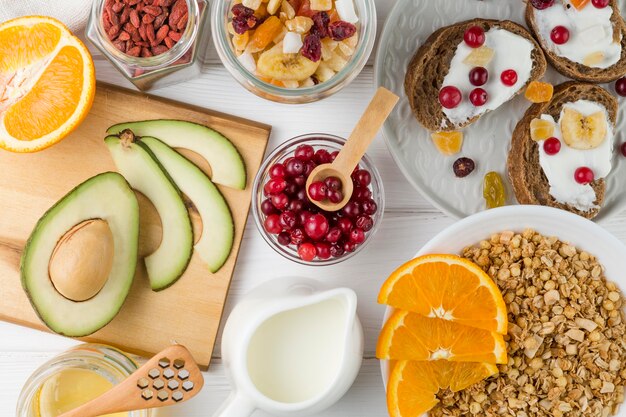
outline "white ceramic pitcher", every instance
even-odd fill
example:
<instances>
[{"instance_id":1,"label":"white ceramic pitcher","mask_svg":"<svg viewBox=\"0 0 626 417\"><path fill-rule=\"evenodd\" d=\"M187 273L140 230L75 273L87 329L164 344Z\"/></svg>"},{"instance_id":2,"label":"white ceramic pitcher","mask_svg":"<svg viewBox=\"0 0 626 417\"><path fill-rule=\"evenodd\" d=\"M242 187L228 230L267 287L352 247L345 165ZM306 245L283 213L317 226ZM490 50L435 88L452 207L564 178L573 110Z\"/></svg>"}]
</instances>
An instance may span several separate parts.
<instances>
[{"instance_id":1,"label":"white ceramic pitcher","mask_svg":"<svg viewBox=\"0 0 626 417\"><path fill-rule=\"evenodd\" d=\"M257 408L278 416L303 416L317 413L332 405L344 395L353 383L361 366L363 350L363 330L356 314L357 298L355 292L346 288L326 289L317 281L300 278L276 279L260 286L247 295L234 309L225 326L222 339L222 356L234 391L213 417L249 417Z\"/></svg>"}]
</instances>

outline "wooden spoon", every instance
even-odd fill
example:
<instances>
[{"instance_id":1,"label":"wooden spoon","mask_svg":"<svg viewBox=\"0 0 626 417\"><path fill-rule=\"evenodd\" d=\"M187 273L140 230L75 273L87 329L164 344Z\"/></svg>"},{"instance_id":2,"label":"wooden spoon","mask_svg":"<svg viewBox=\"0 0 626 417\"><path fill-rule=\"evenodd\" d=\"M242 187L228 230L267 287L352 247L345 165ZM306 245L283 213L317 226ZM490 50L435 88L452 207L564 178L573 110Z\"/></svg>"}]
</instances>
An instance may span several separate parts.
<instances>
[{"instance_id":1,"label":"wooden spoon","mask_svg":"<svg viewBox=\"0 0 626 417\"><path fill-rule=\"evenodd\" d=\"M57 417L94 417L103 415L149 408L163 407L186 401L199 393L203 386L204 380L200 370L189 351L181 345L174 345L167 348L155 356L125 380L100 396L71 411L62 414Z\"/></svg>"},{"instance_id":2,"label":"wooden spoon","mask_svg":"<svg viewBox=\"0 0 626 417\"><path fill-rule=\"evenodd\" d=\"M337 211L344 207L348 202L353 192L352 173L399 99L400 98L385 88L380 87L336 158L332 163L319 165L312 171L306 182L307 195L314 204L326 211ZM329 200L315 201L309 194L309 188L312 183L323 180L331 176L339 178L342 183L343 200L337 203L333 203Z\"/></svg>"}]
</instances>

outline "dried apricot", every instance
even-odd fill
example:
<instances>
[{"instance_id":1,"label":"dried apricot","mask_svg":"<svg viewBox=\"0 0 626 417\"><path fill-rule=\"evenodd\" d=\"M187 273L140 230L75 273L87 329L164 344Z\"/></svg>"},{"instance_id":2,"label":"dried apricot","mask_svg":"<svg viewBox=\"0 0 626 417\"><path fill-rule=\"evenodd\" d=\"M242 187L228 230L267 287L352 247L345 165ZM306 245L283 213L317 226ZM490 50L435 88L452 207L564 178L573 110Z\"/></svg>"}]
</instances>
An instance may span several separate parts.
<instances>
[{"instance_id":1,"label":"dried apricot","mask_svg":"<svg viewBox=\"0 0 626 417\"><path fill-rule=\"evenodd\" d=\"M486 202L487 208L492 208L504 206L506 202L506 193L502 179L502 177L497 173L492 171L485 175L484 180L483 196Z\"/></svg>"},{"instance_id":2,"label":"dried apricot","mask_svg":"<svg viewBox=\"0 0 626 417\"><path fill-rule=\"evenodd\" d=\"M570 2L577 10L581 10L588 4L590 0L570 0Z\"/></svg>"},{"instance_id":3,"label":"dried apricot","mask_svg":"<svg viewBox=\"0 0 626 417\"><path fill-rule=\"evenodd\" d=\"M552 99L554 88L551 84L537 81L532 81L528 86L525 93L525 97L530 101L534 103L542 103L550 101Z\"/></svg>"},{"instance_id":4,"label":"dried apricot","mask_svg":"<svg viewBox=\"0 0 626 417\"><path fill-rule=\"evenodd\" d=\"M249 32L247 31L240 35L238 34L233 35L232 40L234 46L237 51L244 51L248 43L249 39Z\"/></svg>"},{"instance_id":5,"label":"dried apricot","mask_svg":"<svg viewBox=\"0 0 626 417\"><path fill-rule=\"evenodd\" d=\"M274 38L280 34L283 26L279 18L275 16L270 16L256 29L250 40L250 47L252 52L257 52L265 49Z\"/></svg>"},{"instance_id":6,"label":"dried apricot","mask_svg":"<svg viewBox=\"0 0 626 417\"><path fill-rule=\"evenodd\" d=\"M551 121L535 118L530 123L530 131L531 139L535 141L541 141L553 136L555 128L553 123Z\"/></svg>"},{"instance_id":7,"label":"dried apricot","mask_svg":"<svg viewBox=\"0 0 626 417\"><path fill-rule=\"evenodd\" d=\"M449 156L458 153L461 149L463 141L463 133L459 131L460 132L435 132L430 135L436 148L443 154Z\"/></svg>"}]
</instances>

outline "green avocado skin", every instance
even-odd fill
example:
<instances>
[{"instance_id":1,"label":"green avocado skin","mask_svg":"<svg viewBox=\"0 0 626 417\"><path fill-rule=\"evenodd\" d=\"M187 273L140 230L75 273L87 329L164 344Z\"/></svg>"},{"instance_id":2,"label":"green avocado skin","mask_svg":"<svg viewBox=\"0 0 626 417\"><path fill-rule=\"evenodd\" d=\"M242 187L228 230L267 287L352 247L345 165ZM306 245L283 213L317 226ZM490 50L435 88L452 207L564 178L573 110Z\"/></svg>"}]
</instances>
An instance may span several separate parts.
<instances>
[{"instance_id":1,"label":"green avocado skin","mask_svg":"<svg viewBox=\"0 0 626 417\"><path fill-rule=\"evenodd\" d=\"M81 337L90 335L108 324L119 312L130 290L136 269L139 234L139 207L135 195L127 182L120 174L113 172L104 172L88 179L74 188L47 210L38 221L26 242L20 261L20 277L22 286L37 315L46 326L56 333L71 337ZM32 264L39 261L33 258L36 254L38 244L56 216L62 216L76 204L85 204L81 199L83 194L91 188L104 184L119 195L101 196L105 198L119 198L124 200L127 210L119 215L123 221L128 252L125 257L125 265L119 277L120 285L115 298L111 300L105 300L103 308L93 308L89 307L100 302L101 292L88 300L80 302L70 301L55 291L52 297L58 297L55 308L51 310L43 309L40 301L35 294L36 290L31 286L38 285L37 277L33 277ZM83 324L76 328L66 325L55 316L55 312L81 315ZM101 217L95 216L75 217L75 224ZM90 198L89 203L97 206L98 202ZM45 274L41 279L49 280L49 276ZM49 257L42 262L49 263ZM58 242L62 235L55 238ZM114 235L114 241L120 237ZM114 264L120 260L114 258Z\"/></svg>"}]
</instances>

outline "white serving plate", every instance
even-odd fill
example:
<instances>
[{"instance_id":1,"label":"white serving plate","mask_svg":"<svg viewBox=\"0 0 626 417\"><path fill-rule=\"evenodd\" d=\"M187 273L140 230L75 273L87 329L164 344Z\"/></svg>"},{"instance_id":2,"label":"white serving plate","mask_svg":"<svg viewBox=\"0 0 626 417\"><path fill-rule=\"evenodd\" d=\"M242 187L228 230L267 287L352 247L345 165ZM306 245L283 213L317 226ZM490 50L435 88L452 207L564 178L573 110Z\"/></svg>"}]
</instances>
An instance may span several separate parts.
<instances>
[{"instance_id":1,"label":"white serving plate","mask_svg":"<svg viewBox=\"0 0 626 417\"><path fill-rule=\"evenodd\" d=\"M486 209L482 193L483 176L490 171L496 171L502 175L507 187L508 204L516 204L506 170L506 160L513 130L530 104L521 94L494 111L484 116L477 122L464 129L464 142L462 150L458 155L446 156L440 154L432 143L429 132L416 121L411 111L403 86L406 68L419 45L438 28L477 17L514 21L524 25L525 2L518 0L398 0L388 17L380 39L375 66L375 81L377 86L384 86L400 96L401 100L385 124L383 130L390 151L395 161L411 184L432 204L447 214L457 218L462 218ZM626 159L618 152L613 153L613 170L607 178L607 192L604 206L596 220L604 220L626 209ZM464 179L455 178L452 168L453 161L462 156L471 157L476 163L476 171ZM625 140L621 132L626 131L626 121L621 108L618 119L615 142L617 147ZM556 85L567 79L550 68L545 78ZM626 2L619 1L623 15L626 15ZM620 105L626 108L624 100L620 98ZM613 93L612 86L603 85Z\"/></svg>"},{"instance_id":2,"label":"white serving plate","mask_svg":"<svg viewBox=\"0 0 626 417\"><path fill-rule=\"evenodd\" d=\"M442 253L459 254L466 247L487 239L493 234L508 230L520 232L527 228L531 228L544 235L556 237L596 256L605 269L605 275L608 280L615 282L622 291L626 291L626 276L623 272L626 268L626 245L596 223L569 212L549 207L522 205L517 205L487 210L461 220L445 229L429 241L417 252L416 257L420 255ZM389 376L389 361L380 361L383 380L386 387ZM626 417L626 405L624 405L615 417ZM387 308L383 323L389 318L393 309Z\"/></svg>"}]
</instances>

